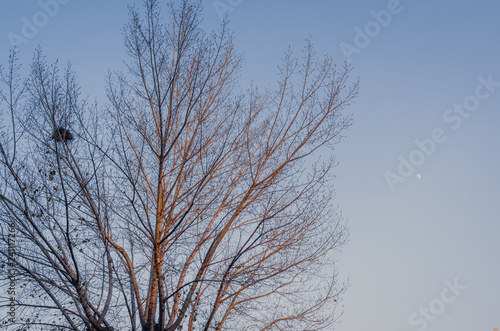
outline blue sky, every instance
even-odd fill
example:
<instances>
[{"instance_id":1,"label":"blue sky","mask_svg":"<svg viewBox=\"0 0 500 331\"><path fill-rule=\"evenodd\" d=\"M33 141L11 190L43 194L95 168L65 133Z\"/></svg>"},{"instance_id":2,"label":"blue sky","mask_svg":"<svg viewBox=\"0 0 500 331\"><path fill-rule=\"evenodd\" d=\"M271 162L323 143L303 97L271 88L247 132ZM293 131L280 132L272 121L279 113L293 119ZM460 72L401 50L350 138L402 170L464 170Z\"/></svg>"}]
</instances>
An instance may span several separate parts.
<instances>
[{"instance_id":1,"label":"blue sky","mask_svg":"<svg viewBox=\"0 0 500 331\"><path fill-rule=\"evenodd\" d=\"M338 269L342 280L348 279L351 285L343 299L344 313L336 331L391 331L420 330L491 331L500 325L500 263L500 152L500 82L500 2L492 0L474 1L386 0L204 0L204 26L215 30L221 22L215 4L225 4L238 49L245 57L241 86L247 87L250 82L262 87L275 82L277 65L289 45L299 52L307 37L312 39L319 54L328 53L340 64L345 60L341 45L356 45L356 31L364 31L370 41L350 57L355 77L359 76L361 84L359 98L348 110L354 116L354 124L335 152L339 164L336 169L336 201L347 219L350 230L350 241L339 255ZM127 20L127 5L136 2L131 0L57 0L63 3L20 47L22 61L27 64L38 44L42 47L49 60L71 61L86 95L104 104L104 78L108 70L120 69L125 55L120 29ZM12 33L23 36L23 25L45 9L38 1L3 0L0 12L0 63L6 64ZM443 142L436 142L424 153L414 141L429 142L434 130L440 130ZM393 9L390 21L379 24L372 13ZM403 158L414 168L405 174L398 171ZM467 118L452 112L455 106L470 107L463 112ZM451 115L463 118L458 128L450 119ZM400 179L390 185L386 176Z\"/></svg>"}]
</instances>

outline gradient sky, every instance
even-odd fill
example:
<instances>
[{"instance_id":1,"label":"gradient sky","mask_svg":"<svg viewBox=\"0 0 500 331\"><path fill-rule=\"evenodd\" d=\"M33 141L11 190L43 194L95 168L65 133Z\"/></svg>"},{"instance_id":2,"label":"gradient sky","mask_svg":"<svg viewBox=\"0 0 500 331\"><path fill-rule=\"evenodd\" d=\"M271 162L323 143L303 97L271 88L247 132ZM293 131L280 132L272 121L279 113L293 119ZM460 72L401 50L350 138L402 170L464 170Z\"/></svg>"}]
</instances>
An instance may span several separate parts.
<instances>
[{"instance_id":1,"label":"gradient sky","mask_svg":"<svg viewBox=\"0 0 500 331\"><path fill-rule=\"evenodd\" d=\"M277 65L289 45L300 52L305 39L311 37L319 54L328 53L340 64L345 60L341 45L355 45L356 32L370 27L370 41L349 58L354 68L353 76L361 79L360 95L348 111L353 114L354 124L335 152L339 164L336 168L336 201L350 226L350 241L339 254L337 267L342 281L349 279L350 287L343 299L344 313L335 331L389 331L424 330L424 307L438 316L429 316L426 330L487 331L500 327L500 148L500 53L500 2L496 0L471 1L447 0L369 0L204 0L205 27L215 30L221 22L214 4L221 3L230 6L232 10L227 12L235 35L237 48L245 57L241 86L247 87L251 81L260 87L275 83ZM120 69L125 58L121 28L127 20L127 5L139 1L125 0L58 0L65 3L20 47L22 60L27 66L36 47L40 45L49 60L71 61L80 81L84 94L104 105L104 78L108 70ZM12 33L22 36L22 26L44 9L36 0L0 0L0 63L6 64ZM411 154L419 164L391 188L386 179L388 171L399 177L398 167L402 159L408 160ZM424 154L419 152L415 140L428 141L437 128L446 139ZM389 7L394 10L390 22L377 25L371 12L379 13ZM458 124L453 108L468 102L467 107L474 109ZM448 289L455 281L461 286L454 291ZM482 100L475 105L477 89ZM484 86L484 80L494 82Z\"/></svg>"}]
</instances>

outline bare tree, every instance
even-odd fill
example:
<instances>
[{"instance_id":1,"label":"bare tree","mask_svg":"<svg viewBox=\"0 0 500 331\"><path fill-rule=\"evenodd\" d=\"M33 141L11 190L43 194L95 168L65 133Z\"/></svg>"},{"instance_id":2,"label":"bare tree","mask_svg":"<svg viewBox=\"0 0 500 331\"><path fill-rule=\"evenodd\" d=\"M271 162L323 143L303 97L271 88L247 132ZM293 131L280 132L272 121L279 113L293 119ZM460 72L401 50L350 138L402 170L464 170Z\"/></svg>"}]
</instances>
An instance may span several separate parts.
<instances>
[{"instance_id":1,"label":"bare tree","mask_svg":"<svg viewBox=\"0 0 500 331\"><path fill-rule=\"evenodd\" d=\"M184 0L169 5L169 20L162 23L158 0L144 0L144 15L132 7L129 22L124 29L125 45L129 55L128 72L108 75L109 105L103 110L80 99L79 87L70 66L61 73L57 64L49 65L40 51L36 51L27 81L21 80L14 51L7 67L2 70L4 123L0 146L0 226L2 245L0 251L2 287L8 287L12 279L7 265L15 266L16 320L3 319L3 324L17 325L18 329L123 330L317 330L329 327L339 315L334 311L344 286L336 280L333 252L346 240L344 221L332 205L332 157L320 157L331 150L351 121L342 111L355 96L358 82L349 83L349 65L337 69L330 57L319 60L308 42L299 60L288 51L279 70L279 84L275 90L238 92L237 80L241 62L225 22L218 31L207 35L200 27L200 4ZM5 291L1 304L8 307L11 301ZM15 242L8 235L15 231Z\"/></svg>"}]
</instances>

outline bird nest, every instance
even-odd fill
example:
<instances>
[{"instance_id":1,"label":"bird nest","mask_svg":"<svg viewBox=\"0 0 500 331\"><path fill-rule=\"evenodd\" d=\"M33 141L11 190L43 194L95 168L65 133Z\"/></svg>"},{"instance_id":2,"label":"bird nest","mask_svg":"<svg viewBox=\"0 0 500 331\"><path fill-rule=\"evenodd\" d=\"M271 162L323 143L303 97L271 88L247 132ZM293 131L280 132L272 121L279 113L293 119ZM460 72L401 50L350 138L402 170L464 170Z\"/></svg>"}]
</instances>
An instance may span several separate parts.
<instances>
[{"instance_id":1,"label":"bird nest","mask_svg":"<svg viewBox=\"0 0 500 331\"><path fill-rule=\"evenodd\" d=\"M51 138L55 140L57 142L67 142L73 140L73 136L71 132L69 130L62 127L60 127L55 129Z\"/></svg>"}]
</instances>

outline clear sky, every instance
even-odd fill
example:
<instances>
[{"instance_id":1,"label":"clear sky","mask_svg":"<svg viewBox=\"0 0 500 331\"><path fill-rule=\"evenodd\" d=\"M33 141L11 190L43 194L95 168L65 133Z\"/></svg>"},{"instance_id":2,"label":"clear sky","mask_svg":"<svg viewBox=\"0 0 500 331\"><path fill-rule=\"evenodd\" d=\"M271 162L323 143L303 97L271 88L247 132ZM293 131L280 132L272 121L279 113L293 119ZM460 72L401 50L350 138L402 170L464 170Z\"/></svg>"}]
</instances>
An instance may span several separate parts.
<instances>
[{"instance_id":1,"label":"clear sky","mask_svg":"<svg viewBox=\"0 0 500 331\"><path fill-rule=\"evenodd\" d=\"M500 2L496 0L469 1L461 0L204 0L205 27L216 30L220 22L217 4L229 15L238 50L245 55L242 86L275 84L277 64L288 46L300 51L305 39L311 37L319 54L329 53L341 64L347 54L361 83L359 99L348 109L354 118L354 124L335 152L339 164L336 169L336 200L350 226L350 241L339 255L338 269L342 280L349 280L351 286L343 298L344 312L336 331L394 331L419 330L490 331L500 327L500 42ZM42 47L49 60L71 61L79 77L83 93L104 104L104 78L108 69L120 69L125 55L120 29L127 20L127 5L139 1L127 0L59 0L59 9L42 5L55 0L0 0L0 62L5 65L13 33L25 39L20 47L22 60L27 64L38 44ZM27 31L24 25L38 23L37 31Z\"/></svg>"}]
</instances>

